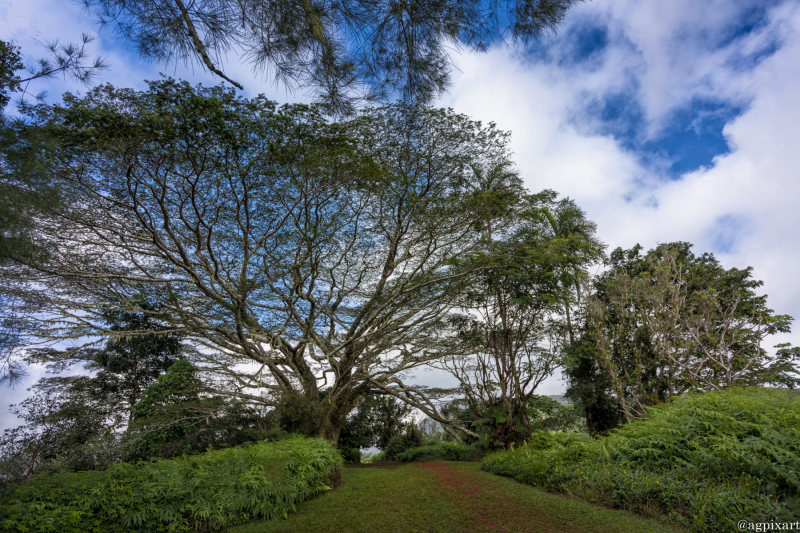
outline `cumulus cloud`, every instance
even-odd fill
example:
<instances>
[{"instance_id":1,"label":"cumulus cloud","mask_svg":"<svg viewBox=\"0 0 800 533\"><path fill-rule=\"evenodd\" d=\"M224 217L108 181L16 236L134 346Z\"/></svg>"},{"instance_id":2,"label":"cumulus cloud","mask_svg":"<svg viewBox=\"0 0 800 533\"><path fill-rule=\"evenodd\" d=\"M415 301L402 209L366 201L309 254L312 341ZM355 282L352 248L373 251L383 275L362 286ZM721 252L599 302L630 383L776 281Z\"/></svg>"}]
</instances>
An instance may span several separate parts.
<instances>
[{"instance_id":1,"label":"cumulus cloud","mask_svg":"<svg viewBox=\"0 0 800 533\"><path fill-rule=\"evenodd\" d=\"M549 39L534 53L499 46L486 54L463 53L457 60L459 70L454 89L442 103L513 132L514 156L529 189L551 188L573 198L598 222L600 235L612 247L640 244L648 248L662 242L681 240L694 243L696 252L712 251L729 267L753 266L776 311L800 317L800 284L791 273L800 258L795 233L800 217L795 207L800 185L797 179L800 106L794 94L800 83L800 9L792 2L671 2L620 0L587 4L576 10L559 38ZM686 150L705 147L712 149L706 164L676 174L669 165ZM701 130L708 121L718 132L704 137ZM681 132L674 133L676 120L682 116Z\"/></svg>"}]
</instances>

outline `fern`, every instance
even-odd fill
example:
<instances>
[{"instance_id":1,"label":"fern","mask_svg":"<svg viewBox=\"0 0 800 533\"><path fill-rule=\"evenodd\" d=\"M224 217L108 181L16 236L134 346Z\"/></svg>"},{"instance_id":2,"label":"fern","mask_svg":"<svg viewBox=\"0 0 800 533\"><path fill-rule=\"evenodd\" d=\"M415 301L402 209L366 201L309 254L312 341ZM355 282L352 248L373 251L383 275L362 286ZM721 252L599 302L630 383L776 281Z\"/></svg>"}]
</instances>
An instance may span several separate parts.
<instances>
[{"instance_id":1,"label":"fern","mask_svg":"<svg viewBox=\"0 0 800 533\"><path fill-rule=\"evenodd\" d=\"M800 520L800 398L796 391L761 389L752 387L693 395L650 409L650 418L623 426L601 441L594 441L587 437L560 433L539 433L517 450L490 454L481 465L487 471L511 477L523 482L599 503L646 514L657 512L667 521L681 523L699 532L726 532L735 530L737 520L791 522Z\"/></svg>"},{"instance_id":2,"label":"fern","mask_svg":"<svg viewBox=\"0 0 800 533\"><path fill-rule=\"evenodd\" d=\"M119 463L102 472L61 473L32 479L9 490L0 496L0 531L79 532L157 532L214 531L255 518L270 519L285 516L294 511L297 503L329 489L328 485L342 461L337 451L324 440L299 438L208 452L204 454L137 464Z\"/></svg>"}]
</instances>

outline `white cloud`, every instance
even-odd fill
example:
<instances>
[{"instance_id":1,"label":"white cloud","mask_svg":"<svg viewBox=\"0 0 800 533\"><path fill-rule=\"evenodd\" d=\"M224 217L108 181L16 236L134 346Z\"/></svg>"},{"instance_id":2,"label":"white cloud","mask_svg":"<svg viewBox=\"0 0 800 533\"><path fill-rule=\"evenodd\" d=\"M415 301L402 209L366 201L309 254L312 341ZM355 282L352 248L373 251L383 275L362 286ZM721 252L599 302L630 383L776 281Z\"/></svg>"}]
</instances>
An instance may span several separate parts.
<instances>
[{"instance_id":1,"label":"white cloud","mask_svg":"<svg viewBox=\"0 0 800 533\"><path fill-rule=\"evenodd\" d=\"M796 171L800 168L800 103L796 96L800 81L800 9L794 2L776 6L758 28L715 49L709 46L728 33L745 9L744 3L678 1L674 2L620 0L588 4L577 13L571 24L583 24L587 18L608 24L610 41L600 58L581 64L531 59L512 49L497 48L485 55L465 53L455 61L460 70L453 90L442 103L511 132L516 161L530 190L551 188L575 199L599 225L600 236L613 247L640 243L648 249L659 243L680 240L695 243L695 253L714 251L726 267L754 266L754 277L763 280L773 309L800 318L800 281L793 273L800 261L800 242L798 238L800 185ZM599 121L578 120L591 100L622 92L629 94L644 111L648 132L654 136L674 112L700 97L746 106L744 112L726 125L723 131L732 152L717 156L712 165L670 180L609 134L605 134ZM767 48L768 43L780 43L776 52L744 68L737 59ZM781 339L800 341L800 335L796 334ZM552 56L568 43L558 42Z\"/></svg>"}]
</instances>

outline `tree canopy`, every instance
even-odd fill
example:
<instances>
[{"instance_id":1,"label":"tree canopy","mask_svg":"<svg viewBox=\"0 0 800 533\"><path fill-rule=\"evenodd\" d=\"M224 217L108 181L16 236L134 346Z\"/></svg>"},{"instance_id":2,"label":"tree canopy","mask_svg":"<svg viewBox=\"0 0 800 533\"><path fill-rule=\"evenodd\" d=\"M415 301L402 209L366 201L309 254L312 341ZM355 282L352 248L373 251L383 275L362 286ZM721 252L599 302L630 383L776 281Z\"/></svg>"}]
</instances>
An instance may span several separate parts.
<instances>
[{"instance_id":1,"label":"tree canopy","mask_svg":"<svg viewBox=\"0 0 800 533\"><path fill-rule=\"evenodd\" d=\"M790 331L791 317L777 314L767 307L767 297L756 292L763 282L752 278L752 268L726 270L712 254L694 255L688 242L663 244L643 255L639 246L629 250L618 249L610 254L609 269L595 280L595 290L587 304L586 329L581 344L575 348L583 354L574 363L572 378L575 397L583 396L597 407L607 401L610 392L626 420L646 417L648 406L667 401L688 391L713 390L739 385L764 385L794 387L798 386L797 353L782 344L776 356L769 355L763 343L772 334ZM585 385L588 380L602 385L606 392Z\"/></svg>"},{"instance_id":2,"label":"tree canopy","mask_svg":"<svg viewBox=\"0 0 800 533\"><path fill-rule=\"evenodd\" d=\"M101 323L100 309L144 313L136 298L140 294L163 312L170 332L182 335L198 347L192 359L205 371L213 372L229 395L277 406L288 398L315 414L310 432L322 433L335 441L348 413L369 390L381 387L404 388L398 377L437 356L426 349L470 274L492 261L480 228L487 216L479 200L493 191L481 190L471 164L496 165L508 162L507 134L449 111L402 104L371 109L346 122L328 123L318 108L301 105L278 107L263 98L244 100L219 87L206 89L164 79L145 92L100 87L83 98L68 97L64 106L38 106L37 119L53 128L59 142L54 154L53 177L76 199L65 207L55 207L37 234L53 251L47 258L31 258L16 272L30 281L24 295L46 302L60 317L51 338L76 338L89 334L120 335ZM510 223L508 217L492 215L498 232ZM417 402L435 417L435 407ZM420 393L405 387L406 396Z\"/></svg>"},{"instance_id":3,"label":"tree canopy","mask_svg":"<svg viewBox=\"0 0 800 533\"><path fill-rule=\"evenodd\" d=\"M292 87L313 88L322 99L338 110L352 110L353 97L384 98L400 95L408 101L428 102L448 87L451 68L450 51L462 46L475 50L483 50L496 41L530 41L539 38L544 32L556 29L568 10L581 0L514 0L507 2L488 2L484 0L416 0L409 2L365 0L302 0L298 2L238 0L185 2L180 0L82 0L101 25L111 27L119 36L135 45L142 57L162 63L181 61L196 63L237 87L243 86L223 73L228 55L238 55L254 69Z\"/></svg>"},{"instance_id":4,"label":"tree canopy","mask_svg":"<svg viewBox=\"0 0 800 533\"><path fill-rule=\"evenodd\" d=\"M508 447L530 435L532 428L527 406L543 381L554 374L563 362L563 346L572 338L571 309L576 306L575 294L580 295L579 285L587 276L585 270L602 256L603 246L594 235L594 226L574 203L567 199L558 200L555 191L544 191L535 195L529 195L517 202L518 225L506 235L494 235L490 223L485 224L483 229L497 259L497 266L479 272L470 287L465 287L459 313L451 316L452 335L441 338L438 343L447 356L432 364L442 367L457 378L468 407L477 420L488 447Z\"/></svg>"}]
</instances>

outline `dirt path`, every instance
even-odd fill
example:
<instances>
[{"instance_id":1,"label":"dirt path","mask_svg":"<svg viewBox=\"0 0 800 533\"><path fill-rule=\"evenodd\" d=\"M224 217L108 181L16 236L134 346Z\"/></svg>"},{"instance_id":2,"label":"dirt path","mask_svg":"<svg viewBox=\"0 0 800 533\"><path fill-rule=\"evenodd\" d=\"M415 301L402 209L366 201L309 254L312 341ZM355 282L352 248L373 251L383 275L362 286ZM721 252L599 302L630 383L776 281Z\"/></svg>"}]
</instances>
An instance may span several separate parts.
<instances>
[{"instance_id":1,"label":"dirt path","mask_svg":"<svg viewBox=\"0 0 800 533\"><path fill-rule=\"evenodd\" d=\"M455 502L461 502L465 511L489 530L511 533L533 532L540 533L559 533L575 531L595 531L595 529L584 529L585 525L593 524L596 520L595 513L612 514L617 512L547 494L505 478L501 478L475 469L464 468L464 463L447 463L438 461L417 464L437 473L442 489L442 496ZM535 503L530 499L533 495L537 496ZM598 531L603 526L597 524Z\"/></svg>"},{"instance_id":2,"label":"dirt path","mask_svg":"<svg viewBox=\"0 0 800 533\"><path fill-rule=\"evenodd\" d=\"M443 488L452 490L467 504L471 514L475 517L475 519L492 531L497 531L500 529L482 509L481 500L482 492L484 496L488 488L480 484L474 483L475 480L458 472L453 469L446 463L440 461L418 462L418 466L425 468L437 473L441 484Z\"/></svg>"},{"instance_id":3,"label":"dirt path","mask_svg":"<svg viewBox=\"0 0 800 533\"><path fill-rule=\"evenodd\" d=\"M549 494L511 480L481 471L478 463L432 462L352 467L344 468L342 487L304 503L287 519L268 522L255 522L231 529L230 533L541 533L676 533L673 529L654 521Z\"/></svg>"}]
</instances>

